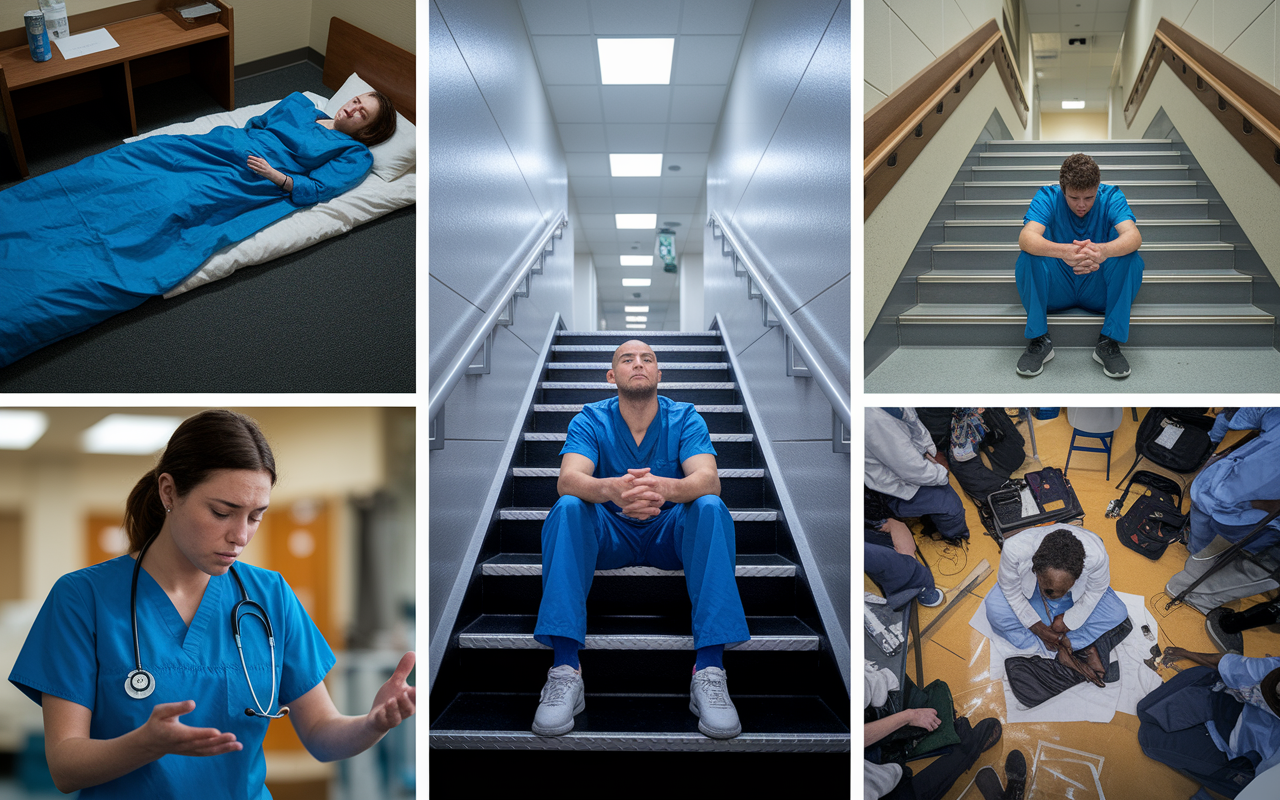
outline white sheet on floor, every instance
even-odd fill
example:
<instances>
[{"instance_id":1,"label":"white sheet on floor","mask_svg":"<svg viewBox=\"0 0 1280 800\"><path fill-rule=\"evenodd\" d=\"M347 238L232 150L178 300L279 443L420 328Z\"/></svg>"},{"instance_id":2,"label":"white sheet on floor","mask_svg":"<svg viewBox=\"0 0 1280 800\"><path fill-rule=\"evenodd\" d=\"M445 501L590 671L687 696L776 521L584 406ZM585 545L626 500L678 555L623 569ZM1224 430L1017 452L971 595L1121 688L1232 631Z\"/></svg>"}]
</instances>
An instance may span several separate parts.
<instances>
[{"instance_id":1,"label":"white sheet on floor","mask_svg":"<svg viewBox=\"0 0 1280 800\"><path fill-rule=\"evenodd\" d=\"M1006 723L1087 721L1105 723L1110 722L1117 711L1136 715L1137 702L1162 683L1160 675L1146 667L1142 660L1150 656L1151 641L1142 634L1141 625L1146 624L1158 640L1158 625L1145 607L1144 597L1118 592L1117 596L1126 604L1134 629L1112 653L1112 660L1120 663L1121 680L1102 688L1084 682L1033 708L1023 707L1012 693L1005 675L1004 661L1007 657L1022 655L1049 655L1046 647L1019 650L1003 637L994 635L986 615L985 598L969 624L990 639L990 676L1003 682L1006 705Z\"/></svg>"},{"instance_id":2,"label":"white sheet on floor","mask_svg":"<svg viewBox=\"0 0 1280 800\"><path fill-rule=\"evenodd\" d=\"M372 173L358 186L327 202L297 211L251 236L212 255L202 266L163 296L171 298L203 284L225 277L242 267L260 264L303 249L326 239L349 231L359 225L416 201L416 169L388 182ZM276 104L272 101L206 116L190 122L173 124L126 140L130 141L160 134L202 134L222 125L242 126L251 118L263 113ZM313 93L303 92L319 108L323 108L327 100Z\"/></svg>"}]
</instances>

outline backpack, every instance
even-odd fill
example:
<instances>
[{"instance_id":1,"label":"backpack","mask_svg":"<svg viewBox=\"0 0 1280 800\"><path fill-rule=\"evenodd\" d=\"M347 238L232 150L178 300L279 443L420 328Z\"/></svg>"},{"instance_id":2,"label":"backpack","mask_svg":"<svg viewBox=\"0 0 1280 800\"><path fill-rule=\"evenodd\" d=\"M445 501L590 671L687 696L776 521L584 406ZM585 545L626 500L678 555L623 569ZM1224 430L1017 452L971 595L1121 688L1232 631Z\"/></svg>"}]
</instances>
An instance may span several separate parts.
<instances>
[{"instance_id":1,"label":"backpack","mask_svg":"<svg viewBox=\"0 0 1280 800\"><path fill-rule=\"evenodd\" d=\"M1121 544L1151 560L1159 559L1170 544L1183 541L1190 517L1181 513L1182 490L1180 484L1169 478L1149 471L1137 471L1129 481L1121 498L1112 501L1107 510L1107 517L1118 518L1116 523L1117 535ZM1120 512L1135 481L1147 489L1121 517Z\"/></svg>"}]
</instances>

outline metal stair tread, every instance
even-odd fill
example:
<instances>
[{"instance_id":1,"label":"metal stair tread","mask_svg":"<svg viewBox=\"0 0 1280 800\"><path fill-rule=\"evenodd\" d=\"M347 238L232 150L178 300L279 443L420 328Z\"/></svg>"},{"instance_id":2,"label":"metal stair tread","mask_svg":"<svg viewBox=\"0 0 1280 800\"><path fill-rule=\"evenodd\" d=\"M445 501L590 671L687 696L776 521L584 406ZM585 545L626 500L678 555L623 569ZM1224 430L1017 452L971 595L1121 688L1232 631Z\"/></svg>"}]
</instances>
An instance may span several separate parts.
<instances>
[{"instance_id":1,"label":"metal stair tread","mask_svg":"<svg viewBox=\"0 0 1280 800\"><path fill-rule=\"evenodd\" d=\"M576 413L581 412L585 404L580 403L558 404L538 404L534 403L533 408L534 413ZM700 414L722 413L727 414L741 414L745 410L742 405L695 404L694 408Z\"/></svg>"},{"instance_id":2,"label":"metal stair tread","mask_svg":"<svg viewBox=\"0 0 1280 800\"><path fill-rule=\"evenodd\" d=\"M770 522L778 519L778 511L774 509L763 508L751 509L731 509L729 511L734 522ZM546 519L549 508L529 508L508 507L499 510L499 519L516 521L521 520L538 521Z\"/></svg>"},{"instance_id":3,"label":"metal stair tread","mask_svg":"<svg viewBox=\"0 0 1280 800\"><path fill-rule=\"evenodd\" d=\"M1235 245L1227 242L1216 241L1212 242L1143 242L1141 251L1214 251L1235 250ZM1017 242L947 242L931 245L932 252L982 251L986 250L1002 252L1014 252L1022 250Z\"/></svg>"},{"instance_id":4,"label":"metal stair tread","mask_svg":"<svg viewBox=\"0 0 1280 800\"><path fill-rule=\"evenodd\" d=\"M736 388L736 382L659 382L658 388L670 390L694 390L698 389L731 390ZM611 390L616 392L617 385L607 382L563 382L545 381L538 384L541 389L592 389Z\"/></svg>"},{"instance_id":5,"label":"metal stair tread","mask_svg":"<svg viewBox=\"0 0 1280 800\"><path fill-rule=\"evenodd\" d=\"M695 650L687 613L670 617L658 616L626 616L592 615L589 607L586 641L586 650ZM457 633L458 647L473 649L550 649L535 641L534 634L537 616L532 615L483 614ZM819 635L796 617L746 616L751 640L726 647L736 652L788 651L816 651L819 647Z\"/></svg>"},{"instance_id":6,"label":"metal stair tread","mask_svg":"<svg viewBox=\"0 0 1280 800\"><path fill-rule=\"evenodd\" d=\"M721 338L719 331L714 330L692 331L642 330L598 330L594 331L586 330L561 330L556 334L559 339L575 337L614 338L619 336L634 337L641 335L648 337L695 337L700 336L717 340Z\"/></svg>"},{"instance_id":7,"label":"metal stair tread","mask_svg":"<svg viewBox=\"0 0 1280 800\"><path fill-rule=\"evenodd\" d=\"M1128 199L1130 205L1140 204L1145 205L1207 205L1210 200L1203 198L1155 198L1151 199ZM958 206L975 206L990 205L1013 206L1029 206L1030 198L1026 199L999 199L979 200L959 199L952 201ZM982 185L991 185L984 181Z\"/></svg>"},{"instance_id":8,"label":"metal stair tread","mask_svg":"<svg viewBox=\"0 0 1280 800\"><path fill-rule=\"evenodd\" d=\"M1016 226L1021 228L1025 223L1020 218L1005 218L1001 219L966 219L944 220L944 227ZM1136 223L1140 226L1213 226L1222 224L1220 219L1141 219Z\"/></svg>"},{"instance_id":9,"label":"metal stair tread","mask_svg":"<svg viewBox=\"0 0 1280 800\"><path fill-rule=\"evenodd\" d=\"M960 182L963 187L1012 187L1016 186L1035 187L1042 187L1050 184L1043 181L1025 180L1018 181L966 181ZM1115 180L1107 180L1107 184L1121 187L1130 186L1182 186L1197 185L1199 181L1193 180L1137 181ZM1053 168L1060 170L1060 165Z\"/></svg>"},{"instance_id":10,"label":"metal stair tread","mask_svg":"<svg viewBox=\"0 0 1280 800\"><path fill-rule=\"evenodd\" d=\"M749 442L754 441L754 434L748 433L709 433L711 442ZM568 433L558 432L526 432L522 434L523 441L565 441Z\"/></svg>"},{"instance_id":11,"label":"metal stair tread","mask_svg":"<svg viewBox=\"0 0 1280 800\"><path fill-rule=\"evenodd\" d=\"M1026 158L1033 157L1056 158L1060 161L1076 153L1084 152L1078 149L1060 151L1050 150L1043 150L1026 153L991 151L980 152L976 155L983 158ZM1131 157L1136 156L1167 156L1173 158L1181 158L1182 152L1175 150L1124 150L1108 152L1096 152L1094 155Z\"/></svg>"},{"instance_id":12,"label":"metal stair tread","mask_svg":"<svg viewBox=\"0 0 1280 800\"><path fill-rule=\"evenodd\" d=\"M541 478L559 477L560 467L512 467L512 477ZM764 468L717 468L718 477L722 479L745 479L764 478Z\"/></svg>"},{"instance_id":13,"label":"metal stair tread","mask_svg":"<svg viewBox=\"0 0 1280 800\"><path fill-rule=\"evenodd\" d=\"M724 352L724 345L667 345L657 344L650 347L656 353L679 352ZM600 353L607 353L612 354L618 347L611 345L552 345L551 352Z\"/></svg>"},{"instance_id":14,"label":"metal stair tread","mask_svg":"<svg viewBox=\"0 0 1280 800\"><path fill-rule=\"evenodd\" d=\"M482 563L481 570L483 575L538 577L542 575L541 553L501 553ZM735 572L737 578L765 577L793 577L796 572L796 564L777 554L753 555L738 553ZM627 567L618 569L594 571L595 576L632 577L683 576L683 570L663 570L653 567Z\"/></svg>"},{"instance_id":15,"label":"metal stair tread","mask_svg":"<svg viewBox=\"0 0 1280 800\"><path fill-rule=\"evenodd\" d=\"M1251 283L1253 279L1251 275L1231 269L1170 270L1146 269L1143 273L1143 283L1191 283L1208 282ZM1007 269L988 269L984 270L970 269L935 270L915 277L918 283L952 283L983 282L1002 283L1015 281L1015 271L1011 264Z\"/></svg>"},{"instance_id":16,"label":"metal stair tread","mask_svg":"<svg viewBox=\"0 0 1280 800\"><path fill-rule=\"evenodd\" d=\"M1181 324L1218 323L1226 321L1270 324L1275 320L1272 315L1252 305L1232 304L1213 305L1197 304L1176 305L1133 303L1131 318L1132 325L1166 322ZM1025 324L1026 312L1021 304L920 304L899 314L900 323L960 322L967 318L977 321ZM1070 309L1065 311L1049 313L1049 321L1059 323L1101 323L1103 315L1080 309Z\"/></svg>"},{"instance_id":17,"label":"metal stair tread","mask_svg":"<svg viewBox=\"0 0 1280 800\"><path fill-rule=\"evenodd\" d=\"M976 172L980 171L987 172L998 172L1021 171L1037 169L1042 169L1058 171L1063 166L1059 163L1032 164L1012 166L973 166L968 168ZM1126 170L1142 171L1147 170L1162 170L1187 172L1190 165L1180 164L1156 164L1154 165L1111 165L1106 167L1108 174L1115 171ZM1106 183L1113 183L1109 179Z\"/></svg>"},{"instance_id":18,"label":"metal stair tread","mask_svg":"<svg viewBox=\"0 0 1280 800\"><path fill-rule=\"evenodd\" d=\"M667 370L728 370L730 365L725 362L660 362L660 368ZM547 362L547 369L567 370L578 369L598 369L609 363L602 360L593 362Z\"/></svg>"}]
</instances>

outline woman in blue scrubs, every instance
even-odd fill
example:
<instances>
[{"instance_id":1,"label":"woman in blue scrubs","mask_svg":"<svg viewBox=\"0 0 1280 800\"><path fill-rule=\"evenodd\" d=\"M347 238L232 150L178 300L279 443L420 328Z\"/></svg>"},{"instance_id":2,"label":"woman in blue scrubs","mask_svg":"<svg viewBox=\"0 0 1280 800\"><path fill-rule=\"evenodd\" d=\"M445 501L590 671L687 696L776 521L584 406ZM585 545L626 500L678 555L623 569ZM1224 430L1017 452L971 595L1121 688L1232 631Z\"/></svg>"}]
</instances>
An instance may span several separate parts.
<instances>
[{"instance_id":1,"label":"woman in blue scrubs","mask_svg":"<svg viewBox=\"0 0 1280 800\"><path fill-rule=\"evenodd\" d=\"M415 689L406 683L415 655L406 653L364 717L339 715L322 680L336 662L332 651L280 574L237 562L258 528L276 478L274 458L255 422L230 411L206 411L186 420L174 433L156 468L140 479L128 498L125 522L130 554L63 576L52 589L11 672L10 681L43 707L47 760L56 785L63 793L82 789L81 798L197 797L267 799L262 745L269 719L287 708L296 732L311 754L324 762L347 758L364 751L415 711ZM268 642L267 627L255 613L260 608L268 619L275 640ZM239 619L241 653L233 633L233 616ZM136 606L136 641L131 617Z\"/></svg>"}]
</instances>

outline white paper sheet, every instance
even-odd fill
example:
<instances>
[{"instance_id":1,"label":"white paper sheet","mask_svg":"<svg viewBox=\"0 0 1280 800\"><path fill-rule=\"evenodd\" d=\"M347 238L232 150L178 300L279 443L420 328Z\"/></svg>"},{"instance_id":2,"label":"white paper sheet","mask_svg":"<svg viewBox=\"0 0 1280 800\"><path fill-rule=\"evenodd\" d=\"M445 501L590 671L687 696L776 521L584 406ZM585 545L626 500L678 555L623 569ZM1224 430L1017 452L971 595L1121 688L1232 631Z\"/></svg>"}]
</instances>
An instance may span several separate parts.
<instances>
[{"instance_id":1,"label":"white paper sheet","mask_svg":"<svg viewBox=\"0 0 1280 800\"><path fill-rule=\"evenodd\" d=\"M1146 623L1158 640L1158 627L1153 617L1146 611L1144 597L1117 591L1117 596L1125 603L1134 626L1133 630L1113 652L1112 660L1119 660L1121 671L1120 680L1101 689L1086 681L1033 708L1023 708L1011 691L1005 674L1004 659L1019 655L1050 655L1044 645L1020 651L1004 638L993 634L986 615L986 598L981 604L969 624L990 639L990 677L1002 680L1006 702L1007 722L1068 722L1073 721L1110 722L1117 711L1136 715L1137 702L1163 683L1160 675L1147 668L1142 660L1149 655L1150 643L1141 632L1141 626Z\"/></svg>"},{"instance_id":2,"label":"white paper sheet","mask_svg":"<svg viewBox=\"0 0 1280 800\"><path fill-rule=\"evenodd\" d=\"M119 47L119 45L105 28L70 36L65 38L52 40L66 60Z\"/></svg>"}]
</instances>

